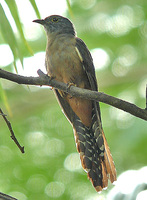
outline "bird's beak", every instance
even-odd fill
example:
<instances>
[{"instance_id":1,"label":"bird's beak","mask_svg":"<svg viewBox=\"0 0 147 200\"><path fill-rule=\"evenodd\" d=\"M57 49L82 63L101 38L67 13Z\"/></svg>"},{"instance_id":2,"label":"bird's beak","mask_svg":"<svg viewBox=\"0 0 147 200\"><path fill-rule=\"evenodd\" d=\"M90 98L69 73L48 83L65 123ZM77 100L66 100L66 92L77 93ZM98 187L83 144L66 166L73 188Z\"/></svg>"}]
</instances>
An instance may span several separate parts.
<instances>
[{"instance_id":1,"label":"bird's beak","mask_svg":"<svg viewBox=\"0 0 147 200\"><path fill-rule=\"evenodd\" d=\"M37 20L33 20L33 22L38 23L42 25L45 25L46 21L45 23L45 20L41 19L35 19Z\"/></svg>"}]
</instances>

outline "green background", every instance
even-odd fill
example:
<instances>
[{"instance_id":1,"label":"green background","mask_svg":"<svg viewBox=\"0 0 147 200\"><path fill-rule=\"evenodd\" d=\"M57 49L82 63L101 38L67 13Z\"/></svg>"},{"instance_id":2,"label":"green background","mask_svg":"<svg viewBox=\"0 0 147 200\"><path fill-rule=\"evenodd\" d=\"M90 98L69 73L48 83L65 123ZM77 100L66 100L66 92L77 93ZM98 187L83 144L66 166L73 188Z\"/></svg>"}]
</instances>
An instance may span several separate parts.
<instances>
[{"instance_id":1,"label":"green background","mask_svg":"<svg viewBox=\"0 0 147 200\"><path fill-rule=\"evenodd\" d=\"M79 158L76 149L72 128L62 112L51 89L32 86L29 87L15 84L5 80L1 80L0 97L0 106L10 121L16 136L19 141L25 148L25 154L22 154L11 139L9 130L1 116L0 119L0 191L13 196L21 200L44 199L71 199L76 200L81 199L106 199L107 194L113 186L110 183L107 191L97 194L88 179L86 174L79 165ZM90 50L97 48L104 49L109 56L110 61L108 66L96 71L97 78L100 91L116 97L118 97L133 103L142 108L145 108L145 94L147 79L147 61L146 57L147 53L147 4L146 0L138 1L127 0L123 1L110 0L101 1L75 0L71 2L70 8L63 14L74 22L78 36L84 40ZM147 160L146 156L147 152L147 124L145 121L107 105L100 103L104 130L116 167L118 175L127 170L140 168L147 165ZM23 63L23 58L30 56L32 52L36 53L45 50L46 44L46 38L42 28L42 34L38 40L32 41L26 41L23 37L23 30L20 22L16 15L17 5L14 1L6 1L17 25L19 36L16 40L16 44L13 37L13 32L10 28L3 13L1 11L0 26L0 44L9 43L15 59L13 63L3 69L14 72L14 65L19 58ZM30 1L36 10L36 14L39 16L34 1ZM104 20L106 16L108 20ZM5 30L8 30L5 35Z\"/></svg>"}]
</instances>

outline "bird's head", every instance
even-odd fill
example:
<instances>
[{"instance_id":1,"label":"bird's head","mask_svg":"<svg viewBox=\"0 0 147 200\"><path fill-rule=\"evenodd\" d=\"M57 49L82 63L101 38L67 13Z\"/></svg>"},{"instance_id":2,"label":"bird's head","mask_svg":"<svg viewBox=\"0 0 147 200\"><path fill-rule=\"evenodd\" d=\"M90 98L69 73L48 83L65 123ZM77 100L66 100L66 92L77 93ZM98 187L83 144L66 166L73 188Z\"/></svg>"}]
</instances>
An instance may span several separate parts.
<instances>
[{"instance_id":1,"label":"bird's head","mask_svg":"<svg viewBox=\"0 0 147 200\"><path fill-rule=\"evenodd\" d=\"M47 34L55 33L56 34L70 34L75 35L75 31L73 25L70 20L64 17L57 15L52 15L44 19L39 19L32 21L38 23L44 26L45 30L46 30Z\"/></svg>"}]
</instances>

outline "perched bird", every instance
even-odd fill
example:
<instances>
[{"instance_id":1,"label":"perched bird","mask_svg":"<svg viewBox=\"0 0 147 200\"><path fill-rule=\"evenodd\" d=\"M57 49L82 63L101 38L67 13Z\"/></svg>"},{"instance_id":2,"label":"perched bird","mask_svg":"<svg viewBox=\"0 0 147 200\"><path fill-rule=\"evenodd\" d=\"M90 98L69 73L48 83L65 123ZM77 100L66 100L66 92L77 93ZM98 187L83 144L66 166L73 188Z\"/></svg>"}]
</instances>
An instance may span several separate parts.
<instances>
[{"instance_id":1,"label":"perched bird","mask_svg":"<svg viewBox=\"0 0 147 200\"><path fill-rule=\"evenodd\" d=\"M94 101L78 98L80 97L74 97L60 90L53 89L61 107L64 113L72 125L73 127L74 133L77 149L80 155L81 163L83 168L87 173L88 177L92 183L96 191L100 191L108 186L108 178L113 183L116 179L116 171L112 157L104 134L102 127L99 103ZM83 41L77 37L73 25L70 20L64 17L57 15L53 15L43 19L39 19L32 21L40 24L44 26L47 36L46 59L46 64L47 74L51 77L61 82L67 83L69 85L71 84L81 88L97 91L98 90L94 67L92 58L90 53L87 47Z\"/></svg>"}]
</instances>

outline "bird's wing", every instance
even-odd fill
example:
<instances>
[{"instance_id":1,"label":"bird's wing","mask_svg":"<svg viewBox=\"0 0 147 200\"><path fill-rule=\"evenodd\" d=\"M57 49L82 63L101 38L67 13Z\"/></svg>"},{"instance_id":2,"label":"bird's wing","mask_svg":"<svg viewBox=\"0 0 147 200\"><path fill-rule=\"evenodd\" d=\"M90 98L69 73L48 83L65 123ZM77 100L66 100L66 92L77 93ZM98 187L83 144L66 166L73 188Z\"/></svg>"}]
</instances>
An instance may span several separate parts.
<instances>
[{"instance_id":1,"label":"bird's wing","mask_svg":"<svg viewBox=\"0 0 147 200\"><path fill-rule=\"evenodd\" d=\"M83 68L85 71L88 77L90 84L92 88L90 89L95 90L97 90L97 83L96 79L94 66L93 64L93 60L91 55L87 47L83 41L79 38L76 38L76 45L77 49L79 52L79 56L81 60L82 63L83 61Z\"/></svg>"},{"instance_id":2,"label":"bird's wing","mask_svg":"<svg viewBox=\"0 0 147 200\"><path fill-rule=\"evenodd\" d=\"M92 109L91 113L92 113L91 127L86 127L72 109L66 99L62 96L58 90L54 90L60 105L64 112L67 117L71 123L74 129L75 140L77 145L77 149L80 154L81 162L83 167L87 173L90 180L97 191L100 191L108 185L108 177L112 182L116 180L116 173L115 168L111 154L103 132L101 121L99 103L92 100ZM91 55L88 49L83 41L76 37L76 44L75 49L80 59L84 70L87 76L91 90L97 91L98 90L94 67Z\"/></svg>"},{"instance_id":3,"label":"bird's wing","mask_svg":"<svg viewBox=\"0 0 147 200\"><path fill-rule=\"evenodd\" d=\"M83 69L84 69L86 73L90 84L91 90L96 91L98 91L97 80L96 81L95 69L93 64L93 60L91 55L86 45L80 38L76 38L76 45L78 52L79 50L79 55L81 55L81 60L83 64ZM101 121L101 119L99 103L97 102L95 102L95 107L96 107L98 111L97 116L98 114Z\"/></svg>"},{"instance_id":4,"label":"bird's wing","mask_svg":"<svg viewBox=\"0 0 147 200\"><path fill-rule=\"evenodd\" d=\"M73 123L75 119L76 115L75 114L66 100L61 96L60 92L56 89L54 89L54 92L57 98L59 104L63 112L66 116L70 123L73 125Z\"/></svg>"},{"instance_id":5,"label":"bird's wing","mask_svg":"<svg viewBox=\"0 0 147 200\"><path fill-rule=\"evenodd\" d=\"M109 147L104 134L102 127L100 110L99 103L97 102L93 102L92 115L92 130L94 134L94 138L97 144L96 145L99 150L99 152L98 154L101 158L101 165L102 179L102 183L100 186L98 182L99 182L97 178L95 181L92 174L88 173L88 176L91 181L95 187L95 189L98 191L103 189L101 188L107 187L108 183L108 178L110 178L110 181L113 182L116 180L116 171L111 153L110 152ZM77 38L76 39L76 45L78 52L80 58L83 64L83 69L84 69L86 73L90 84L91 90L97 91L98 90L94 67L92 58L90 53L87 47L83 41L81 39ZM93 172L95 170L94 168ZM104 146L104 150L103 148Z\"/></svg>"}]
</instances>

